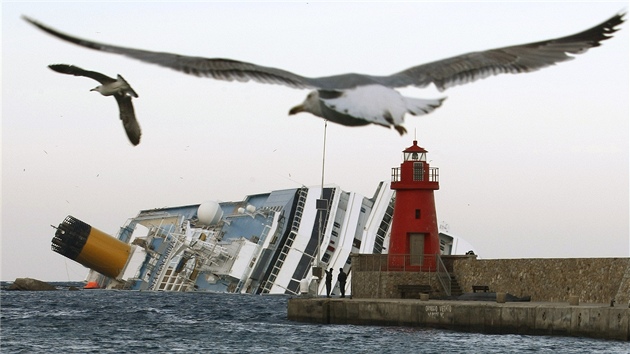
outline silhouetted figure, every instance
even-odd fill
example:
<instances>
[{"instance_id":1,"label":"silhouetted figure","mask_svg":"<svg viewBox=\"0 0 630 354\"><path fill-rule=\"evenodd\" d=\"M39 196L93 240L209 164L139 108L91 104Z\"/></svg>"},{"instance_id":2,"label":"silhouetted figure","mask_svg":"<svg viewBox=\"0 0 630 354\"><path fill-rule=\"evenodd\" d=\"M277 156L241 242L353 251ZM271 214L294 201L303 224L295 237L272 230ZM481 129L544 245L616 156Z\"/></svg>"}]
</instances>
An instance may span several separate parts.
<instances>
[{"instance_id":1,"label":"silhouetted figure","mask_svg":"<svg viewBox=\"0 0 630 354\"><path fill-rule=\"evenodd\" d=\"M340 268L339 270L339 274L337 280L339 281L340 287L341 298L345 298L345 288L347 276L345 272L344 274L343 268Z\"/></svg>"},{"instance_id":2,"label":"silhouetted figure","mask_svg":"<svg viewBox=\"0 0 630 354\"><path fill-rule=\"evenodd\" d=\"M326 286L326 290L327 298L330 298L331 288L332 286L333 268L329 268L331 269L327 271L325 269L326 277L325 282Z\"/></svg>"}]
</instances>

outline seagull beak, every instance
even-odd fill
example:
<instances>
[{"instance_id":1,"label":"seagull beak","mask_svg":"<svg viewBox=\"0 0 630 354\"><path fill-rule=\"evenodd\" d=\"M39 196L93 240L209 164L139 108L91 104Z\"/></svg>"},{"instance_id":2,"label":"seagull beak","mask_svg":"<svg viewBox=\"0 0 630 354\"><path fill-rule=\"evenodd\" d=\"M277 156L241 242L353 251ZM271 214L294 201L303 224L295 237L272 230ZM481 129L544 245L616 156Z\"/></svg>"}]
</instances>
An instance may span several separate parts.
<instances>
[{"instance_id":1,"label":"seagull beak","mask_svg":"<svg viewBox=\"0 0 630 354\"><path fill-rule=\"evenodd\" d=\"M290 109L289 114L289 115L293 115L298 113L303 112L305 111L304 107L305 106L301 104L299 105L294 107Z\"/></svg>"}]
</instances>

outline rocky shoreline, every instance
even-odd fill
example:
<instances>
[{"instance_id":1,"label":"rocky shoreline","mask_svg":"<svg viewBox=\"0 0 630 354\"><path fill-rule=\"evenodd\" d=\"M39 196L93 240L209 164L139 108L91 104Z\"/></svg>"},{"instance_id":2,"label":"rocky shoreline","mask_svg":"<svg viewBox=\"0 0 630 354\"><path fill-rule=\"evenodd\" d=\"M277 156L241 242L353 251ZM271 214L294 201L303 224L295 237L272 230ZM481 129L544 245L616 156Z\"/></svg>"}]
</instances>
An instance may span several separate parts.
<instances>
[{"instance_id":1,"label":"rocky shoreline","mask_svg":"<svg viewBox=\"0 0 630 354\"><path fill-rule=\"evenodd\" d=\"M31 278L16 278L13 282L5 286L2 286L2 290L13 291L50 291L66 289L69 290L79 290L81 286L79 282L72 282L72 286L65 283L61 286L57 286L50 283L35 279Z\"/></svg>"}]
</instances>

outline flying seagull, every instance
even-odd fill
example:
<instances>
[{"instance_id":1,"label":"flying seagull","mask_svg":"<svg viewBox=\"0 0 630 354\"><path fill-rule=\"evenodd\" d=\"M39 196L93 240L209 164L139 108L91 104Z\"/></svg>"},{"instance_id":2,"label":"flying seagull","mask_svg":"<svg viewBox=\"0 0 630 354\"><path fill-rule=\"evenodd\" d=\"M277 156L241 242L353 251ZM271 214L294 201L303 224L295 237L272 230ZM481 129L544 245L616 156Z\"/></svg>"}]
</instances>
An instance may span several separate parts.
<instances>
[{"instance_id":1,"label":"flying seagull","mask_svg":"<svg viewBox=\"0 0 630 354\"><path fill-rule=\"evenodd\" d=\"M166 67L191 75L208 77L221 80L245 82L251 80L261 83L280 84L299 89L313 89L304 101L290 110L289 114L308 112L333 122L349 126L373 124L395 128L402 136L406 131L403 125L405 114L420 115L429 113L441 105L443 99L419 99L402 96L396 89L411 86L422 88L432 84L441 91L453 86L469 83L491 76L506 73L521 73L530 72L572 59L573 55L583 53L610 38L624 20L625 13L621 13L592 28L573 35L543 41L464 54L412 67L388 76L376 76L352 73L316 78L306 77L284 70L230 59L197 57L129 48L90 41L62 33L26 17L24 19L44 31L59 38L87 48L121 55Z\"/></svg>"},{"instance_id":2,"label":"flying seagull","mask_svg":"<svg viewBox=\"0 0 630 354\"><path fill-rule=\"evenodd\" d=\"M74 65L58 64L52 64L48 68L60 73L91 78L102 84L90 90L100 92L104 96L114 96L118 104L121 119L127 135L130 141L134 146L139 144L141 133L140 127L135 116L134 109L132 103L132 97L138 98L137 94L133 89L121 75L117 75L117 80L98 72L85 70Z\"/></svg>"}]
</instances>

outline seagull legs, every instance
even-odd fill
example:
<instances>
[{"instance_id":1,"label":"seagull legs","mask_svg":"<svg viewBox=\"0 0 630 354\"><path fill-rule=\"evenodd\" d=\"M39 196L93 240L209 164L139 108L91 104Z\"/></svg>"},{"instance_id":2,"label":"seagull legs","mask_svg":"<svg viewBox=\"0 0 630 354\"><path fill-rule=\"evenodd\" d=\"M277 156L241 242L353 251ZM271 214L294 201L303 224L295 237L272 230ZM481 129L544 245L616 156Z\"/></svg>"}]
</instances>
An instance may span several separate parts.
<instances>
[{"instance_id":1,"label":"seagull legs","mask_svg":"<svg viewBox=\"0 0 630 354\"><path fill-rule=\"evenodd\" d=\"M394 129L402 136L403 135L408 132L407 131L406 128L400 125L394 125Z\"/></svg>"}]
</instances>

